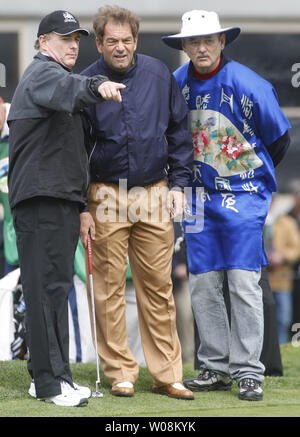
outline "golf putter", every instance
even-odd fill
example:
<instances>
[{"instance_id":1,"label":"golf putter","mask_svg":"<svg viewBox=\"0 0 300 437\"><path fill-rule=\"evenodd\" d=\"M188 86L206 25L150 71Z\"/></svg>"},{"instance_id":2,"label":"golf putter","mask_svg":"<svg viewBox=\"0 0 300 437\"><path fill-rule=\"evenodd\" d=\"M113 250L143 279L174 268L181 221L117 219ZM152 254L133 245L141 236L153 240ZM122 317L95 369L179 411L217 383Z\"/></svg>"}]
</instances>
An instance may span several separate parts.
<instances>
[{"instance_id":1,"label":"golf putter","mask_svg":"<svg viewBox=\"0 0 300 437\"><path fill-rule=\"evenodd\" d=\"M92 311L93 327L94 333L94 337L96 356L97 379L96 382L96 391L92 393L92 397L103 397L103 393L99 391L98 387L101 382L100 379L99 360L98 351L97 336L96 327L95 304L94 297L93 278L92 255L92 250L91 237L89 232L88 234L87 243L88 261L89 279L91 299Z\"/></svg>"}]
</instances>

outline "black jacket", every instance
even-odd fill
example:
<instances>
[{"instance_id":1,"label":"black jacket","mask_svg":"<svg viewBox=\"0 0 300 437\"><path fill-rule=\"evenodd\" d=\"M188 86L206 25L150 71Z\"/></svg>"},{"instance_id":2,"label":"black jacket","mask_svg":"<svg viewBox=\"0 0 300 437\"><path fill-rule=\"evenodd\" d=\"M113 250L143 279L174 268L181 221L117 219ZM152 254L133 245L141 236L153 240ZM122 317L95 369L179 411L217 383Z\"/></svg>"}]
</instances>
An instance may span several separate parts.
<instances>
[{"instance_id":1,"label":"black jacket","mask_svg":"<svg viewBox=\"0 0 300 437\"><path fill-rule=\"evenodd\" d=\"M19 201L38 196L49 196L78 202L83 204L88 181L88 162L85 147L80 112L83 107L103 101L97 90L98 86L108 78L101 76L89 78L73 74L51 58L38 53L25 71L12 99L8 120L10 130L9 173L8 180L10 205L12 209Z\"/></svg>"}]
</instances>

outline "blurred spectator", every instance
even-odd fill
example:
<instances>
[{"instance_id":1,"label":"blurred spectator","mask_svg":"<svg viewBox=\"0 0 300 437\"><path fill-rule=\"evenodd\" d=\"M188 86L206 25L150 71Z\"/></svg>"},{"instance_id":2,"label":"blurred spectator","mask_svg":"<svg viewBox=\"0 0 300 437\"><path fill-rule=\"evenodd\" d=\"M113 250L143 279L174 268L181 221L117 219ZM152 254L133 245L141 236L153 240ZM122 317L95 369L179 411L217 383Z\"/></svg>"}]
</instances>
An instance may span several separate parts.
<instances>
[{"instance_id":1,"label":"blurred spectator","mask_svg":"<svg viewBox=\"0 0 300 437\"><path fill-rule=\"evenodd\" d=\"M9 133L9 130L7 122L7 118L10 107L10 104L4 102L2 97L0 97L0 204L2 205L4 214L3 227L3 239L4 261L4 266L2 270L4 275L15 269L18 265L18 254L16 244L16 239L11 212L8 200L8 187L7 183L8 169Z\"/></svg>"},{"instance_id":2,"label":"blurred spectator","mask_svg":"<svg viewBox=\"0 0 300 437\"><path fill-rule=\"evenodd\" d=\"M293 297L293 311L292 324L300 322L300 260L294 266L294 270L293 291L292 295ZM289 191L293 197L294 204L290 214L296 221L299 229L300 229L300 179L295 179L290 182Z\"/></svg>"},{"instance_id":3,"label":"blurred spectator","mask_svg":"<svg viewBox=\"0 0 300 437\"><path fill-rule=\"evenodd\" d=\"M290 329L292 321L293 305L292 293L294 274L294 265L300 258L300 234L296 220L292 216L287 213L281 213L272 215L272 206L274 209L274 199L279 198L276 195L272 202L268 219L265 228L265 237L267 253L269 264L268 268L270 285L275 299L279 342L280 344L287 343L290 339Z\"/></svg>"}]
</instances>

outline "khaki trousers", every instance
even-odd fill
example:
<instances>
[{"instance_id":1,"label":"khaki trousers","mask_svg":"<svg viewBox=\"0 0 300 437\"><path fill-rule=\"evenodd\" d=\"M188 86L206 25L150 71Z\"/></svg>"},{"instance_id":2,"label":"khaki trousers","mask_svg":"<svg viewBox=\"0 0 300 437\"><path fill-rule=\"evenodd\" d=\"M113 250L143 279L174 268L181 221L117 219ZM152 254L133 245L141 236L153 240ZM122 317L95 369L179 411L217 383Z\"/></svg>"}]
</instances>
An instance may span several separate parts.
<instances>
[{"instance_id":1,"label":"khaki trousers","mask_svg":"<svg viewBox=\"0 0 300 437\"><path fill-rule=\"evenodd\" d=\"M96 239L92 241L93 263L93 272L98 350L104 374L112 385L126 380L135 383L138 377L139 366L128 346L127 339L125 309L125 291L127 264L127 256L129 260L136 294L141 337L147 367L157 385L167 384L182 380L182 371L181 348L176 328L176 313L172 289L171 268L174 244L174 235L173 226L166 209L167 184L164 180L152 185L128 191L114 184L92 183L89 190L89 209L95 221L96 227Z\"/></svg>"}]
</instances>

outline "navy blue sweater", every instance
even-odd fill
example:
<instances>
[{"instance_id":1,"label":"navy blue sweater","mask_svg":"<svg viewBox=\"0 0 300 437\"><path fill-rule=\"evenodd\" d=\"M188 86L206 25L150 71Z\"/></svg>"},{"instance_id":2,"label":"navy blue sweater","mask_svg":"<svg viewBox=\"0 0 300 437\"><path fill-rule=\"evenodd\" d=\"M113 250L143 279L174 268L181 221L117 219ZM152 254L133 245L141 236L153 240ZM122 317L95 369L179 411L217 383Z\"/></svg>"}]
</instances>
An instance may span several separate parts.
<instances>
[{"instance_id":1,"label":"navy blue sweater","mask_svg":"<svg viewBox=\"0 0 300 437\"><path fill-rule=\"evenodd\" d=\"M122 98L122 104L110 101L83 109L90 123L85 123L86 143L89 153L91 182L103 182L118 183L120 179L127 179L128 188L135 186L145 186L166 178L170 187L186 187L192 171L193 161L193 146L190 130L189 111L177 84L173 76L165 64L158 60L141 54L136 56L134 65L124 74L120 74L110 69L101 55L98 60L81 73L89 77L98 74L107 76L111 81L120 82L126 84L126 89L121 90Z\"/></svg>"}]
</instances>

